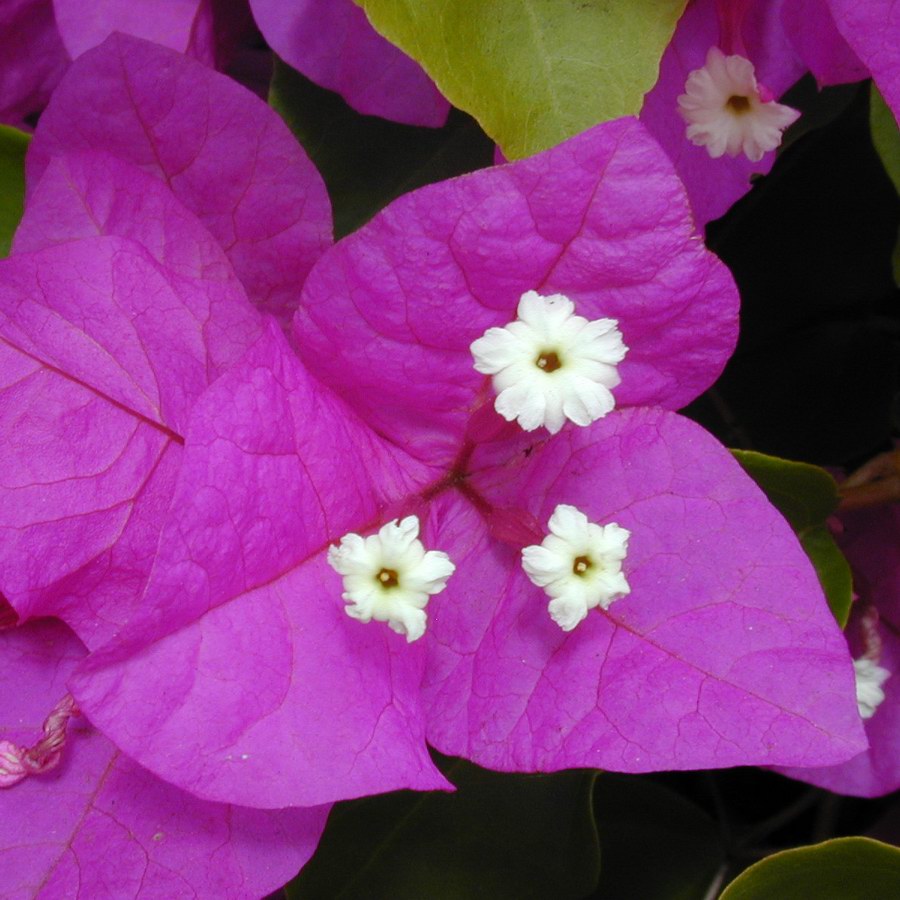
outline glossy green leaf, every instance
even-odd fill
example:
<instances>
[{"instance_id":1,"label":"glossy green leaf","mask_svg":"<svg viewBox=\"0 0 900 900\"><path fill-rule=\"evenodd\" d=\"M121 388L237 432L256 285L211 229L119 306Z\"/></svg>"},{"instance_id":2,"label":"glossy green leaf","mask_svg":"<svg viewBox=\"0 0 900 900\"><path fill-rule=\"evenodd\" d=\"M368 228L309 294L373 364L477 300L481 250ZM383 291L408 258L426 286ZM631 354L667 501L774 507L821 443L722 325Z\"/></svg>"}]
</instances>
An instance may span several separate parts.
<instances>
[{"instance_id":1,"label":"glossy green leaf","mask_svg":"<svg viewBox=\"0 0 900 900\"><path fill-rule=\"evenodd\" d=\"M885 900L900 897L900 850L869 838L849 837L831 840L817 845L789 850L772 855L752 866L730 884L722 894L720 900L835 900Z\"/></svg>"},{"instance_id":2,"label":"glossy green leaf","mask_svg":"<svg viewBox=\"0 0 900 900\"><path fill-rule=\"evenodd\" d=\"M638 112L644 95L657 81L659 61L687 0L491 0L358 0L377 30L420 62L452 104L471 113L511 160L551 147L599 122Z\"/></svg>"},{"instance_id":3,"label":"glossy green leaf","mask_svg":"<svg viewBox=\"0 0 900 900\"><path fill-rule=\"evenodd\" d=\"M446 179L493 164L493 144L472 118L454 109L443 129L419 128L359 114L348 106L339 95L318 86L276 58L268 102L282 116L311 158L325 181L333 207L336 239L358 228L396 197L425 184Z\"/></svg>"},{"instance_id":4,"label":"glossy green leaf","mask_svg":"<svg viewBox=\"0 0 900 900\"><path fill-rule=\"evenodd\" d=\"M24 179L24 158L31 136L7 125L0 125L0 258L8 255L13 235L22 216L25 184Z\"/></svg>"},{"instance_id":5,"label":"glossy green leaf","mask_svg":"<svg viewBox=\"0 0 900 900\"><path fill-rule=\"evenodd\" d=\"M597 896L605 898L639 898L643 900L703 900L726 858L717 825L698 807L674 792L649 780L638 777L601 773L595 785L595 808L601 848L601 870Z\"/></svg>"},{"instance_id":6,"label":"glossy green leaf","mask_svg":"<svg viewBox=\"0 0 900 900\"><path fill-rule=\"evenodd\" d=\"M549 775L512 775L487 771L460 760L437 760L458 791L452 794L400 792L336 804L315 856L287 890L292 900L304 900L365 897L369 900L466 900L473 897L515 900L523 898L582 898L593 891L599 871L599 848L591 807L594 772L572 771Z\"/></svg>"},{"instance_id":7,"label":"glossy green leaf","mask_svg":"<svg viewBox=\"0 0 900 900\"><path fill-rule=\"evenodd\" d=\"M852 579L848 563L836 544L826 523L827 518L836 510L839 502L837 484L829 473L817 466L782 459L751 451L734 450L734 455L745 470L761 488L775 507L782 513L796 533L815 568L833 614L843 628L846 624L852 600Z\"/></svg>"}]
</instances>

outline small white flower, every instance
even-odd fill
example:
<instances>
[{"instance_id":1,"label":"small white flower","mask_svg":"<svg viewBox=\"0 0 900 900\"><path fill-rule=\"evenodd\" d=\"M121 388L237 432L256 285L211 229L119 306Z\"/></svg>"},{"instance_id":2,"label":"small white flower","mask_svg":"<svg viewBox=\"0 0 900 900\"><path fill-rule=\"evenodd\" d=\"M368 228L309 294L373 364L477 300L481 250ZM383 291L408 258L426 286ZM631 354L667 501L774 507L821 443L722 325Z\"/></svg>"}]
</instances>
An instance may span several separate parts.
<instances>
[{"instance_id":1,"label":"small white flower","mask_svg":"<svg viewBox=\"0 0 900 900\"><path fill-rule=\"evenodd\" d=\"M477 372L493 375L493 385L497 393L494 409L508 421L516 420L526 432L544 425L553 435L560 430L566 419L585 427L613 410L615 402L611 391L621 380L616 367L628 352L615 319L589 320L574 314L574 303L563 295L541 296L532 290L522 295L517 310L517 320L502 328L490 328L470 346Z\"/></svg>"},{"instance_id":2,"label":"small white flower","mask_svg":"<svg viewBox=\"0 0 900 900\"><path fill-rule=\"evenodd\" d=\"M630 593L630 588L622 570L622 563L626 556L630 532L614 523L602 526L591 523L583 513L573 506L560 504L555 509L549 521L550 533L541 544L525 547L522 552L522 565L529 579L544 590L551 599L548 609L553 620L565 631L570 631L586 617L589 610L598 607L605 610L616 600Z\"/></svg>"},{"instance_id":3,"label":"small white flower","mask_svg":"<svg viewBox=\"0 0 900 900\"><path fill-rule=\"evenodd\" d=\"M419 519L410 515L401 521L395 520L383 526L377 534L364 538L354 532L341 537L340 545L329 547L328 562L343 578L344 591L342 597L351 604L346 609L347 614L361 622L378 621L387 622L393 630L406 636L409 643L424 635L427 618L425 611L429 596L442 591L455 568L446 553L439 551L426 551L419 539Z\"/></svg>"},{"instance_id":4,"label":"small white flower","mask_svg":"<svg viewBox=\"0 0 900 900\"><path fill-rule=\"evenodd\" d=\"M854 665L856 677L856 695L860 716L864 719L871 718L885 698L882 686L891 674L888 670L879 666L871 659L864 657L854 661Z\"/></svg>"},{"instance_id":5,"label":"small white flower","mask_svg":"<svg viewBox=\"0 0 900 900\"><path fill-rule=\"evenodd\" d=\"M690 72L685 85L685 93L677 98L679 112L687 123L686 136L694 145L705 146L712 159L727 154L733 157L743 152L752 162L760 161L764 154L780 145L783 131L800 116L798 111L769 99L764 100L750 61L738 55L725 56L717 47L710 47L704 67Z\"/></svg>"}]
</instances>

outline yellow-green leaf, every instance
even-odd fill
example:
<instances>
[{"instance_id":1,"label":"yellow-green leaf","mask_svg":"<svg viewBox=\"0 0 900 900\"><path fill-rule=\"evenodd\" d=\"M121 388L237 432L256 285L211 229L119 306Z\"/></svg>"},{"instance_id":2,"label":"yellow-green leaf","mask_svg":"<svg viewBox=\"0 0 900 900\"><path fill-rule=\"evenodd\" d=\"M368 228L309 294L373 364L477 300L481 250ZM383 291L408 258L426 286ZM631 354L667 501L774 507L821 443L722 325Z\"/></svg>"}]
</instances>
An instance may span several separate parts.
<instances>
[{"instance_id":1,"label":"yellow-green leaf","mask_svg":"<svg viewBox=\"0 0 900 900\"><path fill-rule=\"evenodd\" d=\"M357 0L377 30L421 64L452 103L473 115L511 160L549 148L599 122L639 112L644 94L656 83L659 61L687 0L433 0Z\"/></svg>"}]
</instances>

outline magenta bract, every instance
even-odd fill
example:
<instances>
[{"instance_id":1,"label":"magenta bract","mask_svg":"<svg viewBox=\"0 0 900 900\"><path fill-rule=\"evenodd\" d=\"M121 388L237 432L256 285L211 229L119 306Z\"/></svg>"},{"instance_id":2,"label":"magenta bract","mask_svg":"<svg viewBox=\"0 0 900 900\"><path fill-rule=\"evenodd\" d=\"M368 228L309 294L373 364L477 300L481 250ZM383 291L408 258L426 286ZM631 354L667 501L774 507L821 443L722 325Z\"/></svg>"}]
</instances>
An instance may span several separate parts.
<instances>
[{"instance_id":1,"label":"magenta bract","mask_svg":"<svg viewBox=\"0 0 900 900\"><path fill-rule=\"evenodd\" d=\"M501 539L471 505L449 494L434 505L429 525L434 544L464 552L465 568L478 578L453 580L435 603L425 689L430 741L444 752L469 757L491 768L525 770L587 766L627 772L739 765L752 758L846 758L862 744L851 673L842 638L823 600L817 580L791 531L723 447L692 422L660 409L636 408L614 413L588 429L572 429L526 448L515 466L498 464L494 452L473 454L471 485L483 502L543 527L557 503L577 505L593 522L616 522L631 531L625 569L632 592L604 613L593 613L569 635L561 632L546 614L546 595L527 580L518 563L519 547Z\"/></svg>"},{"instance_id":2,"label":"magenta bract","mask_svg":"<svg viewBox=\"0 0 900 900\"><path fill-rule=\"evenodd\" d=\"M314 268L294 324L302 358L365 416L372 426L426 461L446 466L454 461L476 409L490 402L483 377L474 371L469 345L489 328L510 322L521 294L530 290L576 298L578 312L588 318L617 317L630 352L620 367L622 382L615 394L620 405L654 404L678 409L712 384L732 352L737 335L737 294L728 271L699 243L670 163L635 121L622 119L586 133L533 158L422 189L397 200L367 226L335 246L326 263Z\"/></svg>"},{"instance_id":3,"label":"magenta bract","mask_svg":"<svg viewBox=\"0 0 900 900\"><path fill-rule=\"evenodd\" d=\"M143 765L197 795L271 808L305 805L399 788L435 789L448 786L427 755L418 689L422 670L422 652L408 653L403 639L385 630L350 628L324 556L329 542L360 523L377 523L385 508L429 480L429 470L376 437L336 398L308 375L276 328L271 327L235 368L216 382L196 408L187 437L181 475L141 611L112 645L90 658L72 686L93 720Z\"/></svg>"},{"instance_id":4,"label":"magenta bract","mask_svg":"<svg viewBox=\"0 0 900 900\"><path fill-rule=\"evenodd\" d=\"M189 408L210 380L208 342L217 343L207 319L216 316L202 294L187 305L141 246L112 236L73 242L3 261L0 291L0 369L3 387L0 399L4 427L3 534L0 574L5 592L23 619L52 613L67 619L93 645L130 615L155 550L159 514L168 504ZM233 349L234 335L225 338Z\"/></svg>"},{"instance_id":5,"label":"magenta bract","mask_svg":"<svg viewBox=\"0 0 900 900\"><path fill-rule=\"evenodd\" d=\"M69 59L55 26L52 0L6 0L0 7L0 44L3 48L3 55L0 61L0 122L22 127L25 117L42 111L67 66Z\"/></svg>"},{"instance_id":6,"label":"magenta bract","mask_svg":"<svg viewBox=\"0 0 900 900\"><path fill-rule=\"evenodd\" d=\"M438 127L443 124L449 111L449 104L419 65L377 33L369 22L364 11L351 0L294 0L289 4L276 0L251 0L253 15L264 37L275 52L286 62L314 82L341 95L352 108L364 114L378 116L406 124Z\"/></svg>"},{"instance_id":7,"label":"magenta bract","mask_svg":"<svg viewBox=\"0 0 900 900\"><path fill-rule=\"evenodd\" d=\"M0 846L4 847L0 889L4 897L96 897L107 896L189 898L208 896L236 898L263 896L291 878L313 853L324 825L329 808L264 811L206 802L164 783L126 757L81 716L70 719L62 760L52 772L33 776L7 790L0 790ZM0 689L3 695L5 723L16 723L14 730L3 729L0 738L28 745L40 735L42 722L55 703L66 694L66 680L86 650L62 624L48 620L0 633Z\"/></svg>"},{"instance_id":8,"label":"magenta bract","mask_svg":"<svg viewBox=\"0 0 900 900\"><path fill-rule=\"evenodd\" d=\"M836 27L852 50L867 68L895 117L900 119L900 46L896 39L900 26L900 9L890 0L875 0L865 3L855 3L850 0L825 0L831 11Z\"/></svg>"},{"instance_id":9,"label":"magenta bract","mask_svg":"<svg viewBox=\"0 0 900 900\"><path fill-rule=\"evenodd\" d=\"M5 0L0 11L0 39L4 52L0 65L0 121L22 127L25 117L41 113L72 60L101 43L115 31L151 41L220 68L230 62L236 45L251 24L245 0L100 0L87 4L64 0Z\"/></svg>"},{"instance_id":10,"label":"magenta bract","mask_svg":"<svg viewBox=\"0 0 900 900\"><path fill-rule=\"evenodd\" d=\"M201 220L224 249L251 300L262 309L286 320L297 304L299 288L316 258L331 242L330 205L320 175L279 117L255 96L231 80L178 53L119 33L74 62L40 121L26 161L30 197L52 157L87 150L101 150L152 173L168 185L175 197Z\"/></svg>"},{"instance_id":11,"label":"magenta bract","mask_svg":"<svg viewBox=\"0 0 900 900\"><path fill-rule=\"evenodd\" d=\"M114 32L136 36L183 53L189 53L207 64L213 64L215 47L212 3L205 0L96 0L87 6L74 0L53 0L55 19L63 42L71 58L75 59L88 50L100 44Z\"/></svg>"},{"instance_id":12,"label":"magenta bract","mask_svg":"<svg viewBox=\"0 0 900 900\"><path fill-rule=\"evenodd\" d=\"M797 54L814 76L820 86L863 80L869 76L869 72L856 56L838 30L826 3L821 0L792 0L782 6L782 24Z\"/></svg>"},{"instance_id":13,"label":"magenta bract","mask_svg":"<svg viewBox=\"0 0 900 900\"><path fill-rule=\"evenodd\" d=\"M22 618L55 614L69 623L89 646L96 646L120 628L135 609L154 556L163 512L167 508L180 462L183 430L193 403L208 384L234 363L260 333L260 322L222 249L196 218L182 206L159 179L100 153L54 160L33 196L14 243L17 254L2 263L2 408L11 438L4 442L3 525L8 537L0 554L0 582Z\"/></svg>"},{"instance_id":14,"label":"magenta bract","mask_svg":"<svg viewBox=\"0 0 900 900\"><path fill-rule=\"evenodd\" d=\"M3 446L5 527L15 529L0 555L0 580L23 619L38 615L59 615L93 648L117 631L135 609L154 556L163 513L168 505L181 457L182 432L190 408L205 387L236 361L260 333L261 323L219 244L158 178L106 155L91 153L54 160L34 194L15 238L15 256L2 264L4 330L2 407L12 430ZM57 336L41 322L57 322ZM47 516L48 504L55 504L56 517ZM31 322L31 338L22 331Z\"/></svg>"}]
</instances>

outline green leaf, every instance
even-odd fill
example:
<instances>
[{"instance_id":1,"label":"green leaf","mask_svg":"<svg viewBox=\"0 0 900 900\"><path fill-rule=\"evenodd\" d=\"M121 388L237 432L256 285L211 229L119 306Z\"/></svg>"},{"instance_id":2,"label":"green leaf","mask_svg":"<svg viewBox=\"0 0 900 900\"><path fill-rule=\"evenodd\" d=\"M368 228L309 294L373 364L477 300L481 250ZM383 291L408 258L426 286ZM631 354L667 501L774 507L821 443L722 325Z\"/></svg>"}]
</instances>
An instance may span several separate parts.
<instances>
[{"instance_id":1,"label":"green leaf","mask_svg":"<svg viewBox=\"0 0 900 900\"><path fill-rule=\"evenodd\" d=\"M884 166L886 172L891 179L896 189L900 194L900 131L893 114L873 82L870 88L870 124L873 143Z\"/></svg>"},{"instance_id":2,"label":"green leaf","mask_svg":"<svg viewBox=\"0 0 900 900\"><path fill-rule=\"evenodd\" d=\"M460 760L438 760L446 775L459 788L454 794L401 792L336 804L316 853L287 891L292 900L366 897L370 900L453 900L487 896L495 900L530 898L580 898L592 892L599 872L599 848L591 808L593 772L571 771L550 775L511 775L487 771Z\"/></svg>"},{"instance_id":3,"label":"green leaf","mask_svg":"<svg viewBox=\"0 0 900 900\"><path fill-rule=\"evenodd\" d=\"M25 186L24 179L24 159L31 136L7 125L0 125L0 258L8 255L14 233L22 216Z\"/></svg>"},{"instance_id":4,"label":"green leaf","mask_svg":"<svg viewBox=\"0 0 900 900\"><path fill-rule=\"evenodd\" d=\"M439 129L413 127L359 114L348 106L337 94L319 87L283 62L276 59L268 102L282 117L304 147L325 181L334 211L335 235L338 239L358 228L396 197L425 184L442 180L493 164L493 144L470 117L456 110L452 111L447 125Z\"/></svg>"},{"instance_id":5,"label":"green leaf","mask_svg":"<svg viewBox=\"0 0 900 900\"><path fill-rule=\"evenodd\" d=\"M900 130L892 112L875 85L872 81L870 88L870 125L873 144L889 177L900 194ZM892 269L895 283L900 286L900 231L892 255Z\"/></svg>"},{"instance_id":6,"label":"green leaf","mask_svg":"<svg viewBox=\"0 0 900 900\"><path fill-rule=\"evenodd\" d=\"M491 0L358 0L377 30L422 65L452 104L471 113L511 160L548 148L599 122L639 112L644 95L657 81L659 61L687 0Z\"/></svg>"},{"instance_id":7,"label":"green leaf","mask_svg":"<svg viewBox=\"0 0 900 900\"><path fill-rule=\"evenodd\" d=\"M849 837L831 840L817 845L789 850L774 854L750 867L728 886L719 900L837 900L877 900L900 897L900 850L869 838Z\"/></svg>"},{"instance_id":8,"label":"green leaf","mask_svg":"<svg viewBox=\"0 0 900 900\"><path fill-rule=\"evenodd\" d=\"M639 898L643 900L703 900L725 859L725 850L721 842L717 825L698 807L665 787L638 777L601 773L595 785L595 808L602 852L600 879L596 896L607 898Z\"/></svg>"},{"instance_id":9,"label":"green leaf","mask_svg":"<svg viewBox=\"0 0 900 900\"><path fill-rule=\"evenodd\" d=\"M815 568L833 614L843 628L846 624L852 600L852 578L848 563L836 544L826 523L827 518L837 509L839 498L837 484L828 472L814 465L786 460L751 451L733 450L732 452L744 469L759 486L792 527Z\"/></svg>"},{"instance_id":10,"label":"green leaf","mask_svg":"<svg viewBox=\"0 0 900 900\"><path fill-rule=\"evenodd\" d=\"M900 131L897 127L897 120L873 81L869 90L869 125L872 130L872 142L888 176L894 184L894 188L900 193ZM900 285L900 231L898 233L890 263L894 273L894 283Z\"/></svg>"}]
</instances>

